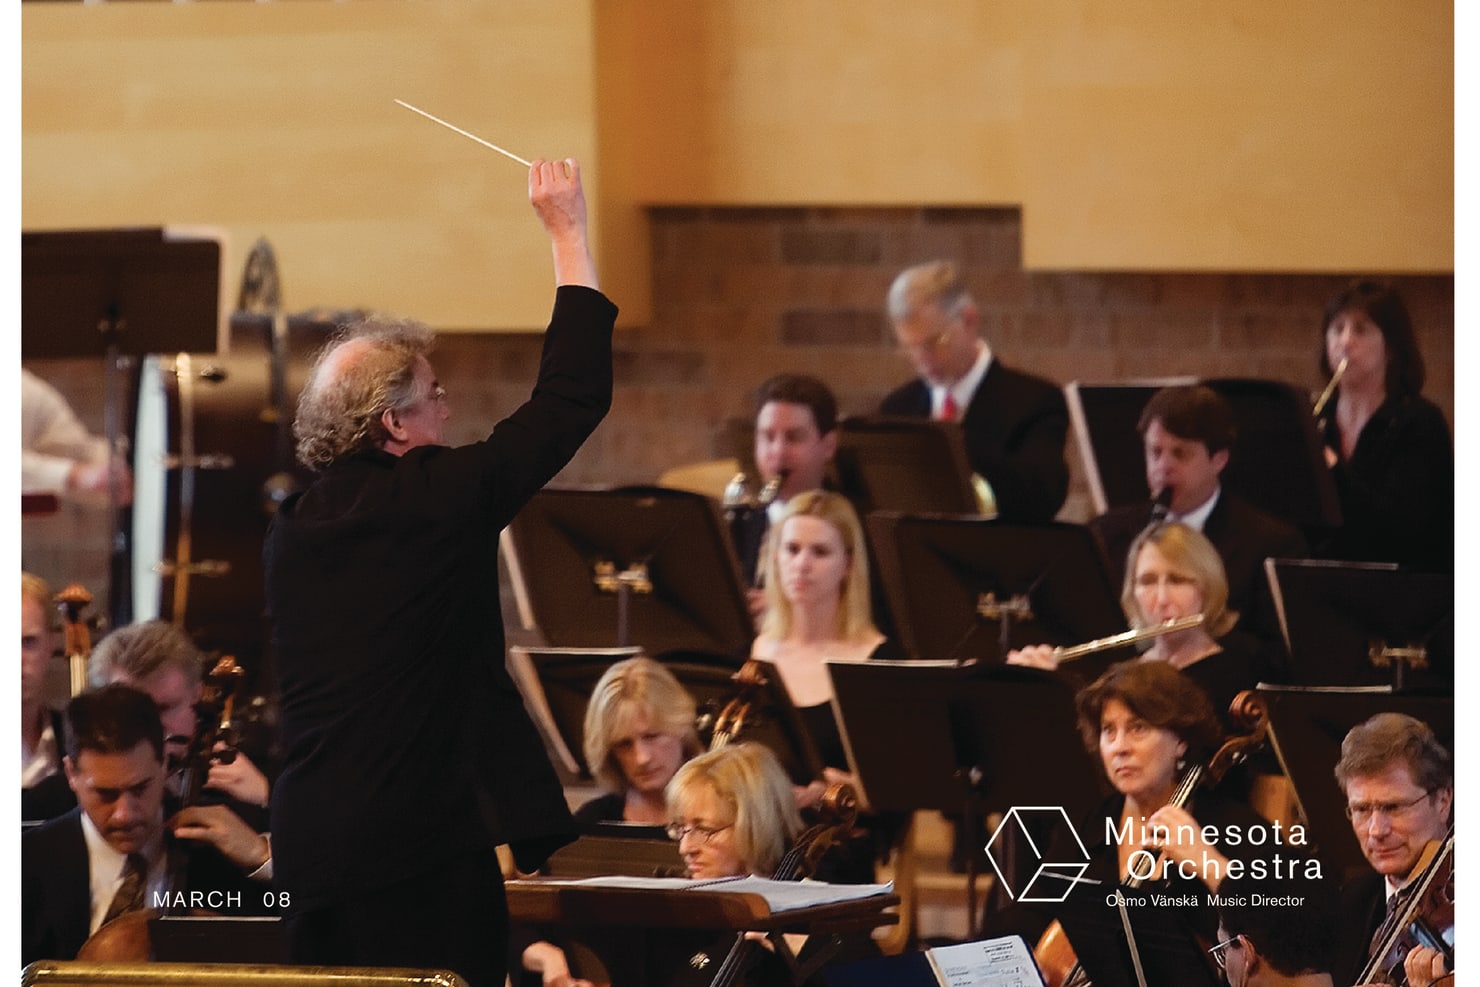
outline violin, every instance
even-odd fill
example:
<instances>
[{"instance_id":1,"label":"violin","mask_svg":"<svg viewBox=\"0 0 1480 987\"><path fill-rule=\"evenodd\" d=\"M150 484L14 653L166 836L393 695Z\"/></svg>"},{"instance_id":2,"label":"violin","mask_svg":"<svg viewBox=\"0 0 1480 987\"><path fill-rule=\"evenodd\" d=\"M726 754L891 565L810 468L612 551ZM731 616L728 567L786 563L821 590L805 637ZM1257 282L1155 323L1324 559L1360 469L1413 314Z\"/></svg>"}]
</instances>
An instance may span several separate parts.
<instances>
[{"instance_id":1,"label":"violin","mask_svg":"<svg viewBox=\"0 0 1480 987\"><path fill-rule=\"evenodd\" d=\"M1197 791L1205 787L1216 787L1233 767L1244 762L1267 743L1268 731L1268 710L1265 700L1252 690L1244 690L1236 695L1230 707L1230 715L1235 724L1246 731L1227 739L1212 756L1206 765L1194 764L1184 773L1168 804L1185 809ZM1055 920L1043 934L1034 949L1034 955L1048 987L1073 987L1089 984L1060 922ZM1137 889L1146 879L1132 874L1123 883L1127 889Z\"/></svg>"},{"instance_id":2,"label":"violin","mask_svg":"<svg viewBox=\"0 0 1480 987\"><path fill-rule=\"evenodd\" d=\"M198 726L182 763L181 809L198 803L211 762L229 763L235 758L233 716L235 690L244 676L244 671L230 655L218 661L203 683L202 700L197 704ZM207 911L168 907L144 909L123 913L99 928L81 947L76 959L87 962L149 962L155 959L149 933L150 924L155 918L187 912L191 914L211 914ZM175 845L169 852L167 901L182 900L185 865L182 847ZM224 740L228 747L218 752L216 746Z\"/></svg>"},{"instance_id":3,"label":"violin","mask_svg":"<svg viewBox=\"0 0 1480 987\"><path fill-rule=\"evenodd\" d=\"M1413 948L1423 945L1442 954L1446 970L1454 970L1454 940L1455 879L1453 868L1454 831L1452 826L1444 839L1430 841L1410 874L1410 880L1398 894L1402 896L1402 903L1390 913L1374 938L1376 943L1371 958L1358 979L1359 984L1383 984L1405 987L1408 983L1404 967L1405 958Z\"/></svg>"}]
</instances>

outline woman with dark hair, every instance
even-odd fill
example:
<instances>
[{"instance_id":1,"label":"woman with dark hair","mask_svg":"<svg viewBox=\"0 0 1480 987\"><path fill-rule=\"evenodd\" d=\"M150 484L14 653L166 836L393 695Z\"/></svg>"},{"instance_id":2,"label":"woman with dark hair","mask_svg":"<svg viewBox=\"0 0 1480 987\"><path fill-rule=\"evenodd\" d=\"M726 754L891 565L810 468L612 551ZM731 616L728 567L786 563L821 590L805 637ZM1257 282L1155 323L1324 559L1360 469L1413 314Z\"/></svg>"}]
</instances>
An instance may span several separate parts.
<instances>
[{"instance_id":1,"label":"woman with dark hair","mask_svg":"<svg viewBox=\"0 0 1480 987\"><path fill-rule=\"evenodd\" d=\"M1324 315L1320 369L1328 379L1344 364L1337 386L1318 423L1342 507L1343 524L1317 554L1346 560L1394 562L1429 571L1453 571L1454 456L1451 433L1441 409L1421 395L1426 373L1407 308L1395 288L1365 279L1348 285L1328 302Z\"/></svg>"},{"instance_id":2,"label":"woman with dark hair","mask_svg":"<svg viewBox=\"0 0 1480 987\"><path fill-rule=\"evenodd\" d=\"M1172 802L1181 779L1192 766L1206 763L1221 741L1221 731L1207 694L1184 673L1161 661L1128 661L1115 666L1075 696L1079 730L1088 751L1097 756L1113 793L1070 831L1060 826L1052 835L1046 861L1089 860L1083 879L1100 882L1087 889L1099 902L1133 878L1147 896L1167 894L1178 902L1170 909L1192 932L1212 941L1217 918L1207 901L1238 859L1234 872L1242 870L1251 855L1287 850L1270 842L1273 826L1247 806L1211 788L1200 789L1185 806ZM988 921L994 934L1020 933L1031 943L1038 939L1057 915L1053 904L1018 902ZM1236 829L1240 835L1261 827L1265 837L1257 847L1244 838L1224 839Z\"/></svg>"}]
</instances>

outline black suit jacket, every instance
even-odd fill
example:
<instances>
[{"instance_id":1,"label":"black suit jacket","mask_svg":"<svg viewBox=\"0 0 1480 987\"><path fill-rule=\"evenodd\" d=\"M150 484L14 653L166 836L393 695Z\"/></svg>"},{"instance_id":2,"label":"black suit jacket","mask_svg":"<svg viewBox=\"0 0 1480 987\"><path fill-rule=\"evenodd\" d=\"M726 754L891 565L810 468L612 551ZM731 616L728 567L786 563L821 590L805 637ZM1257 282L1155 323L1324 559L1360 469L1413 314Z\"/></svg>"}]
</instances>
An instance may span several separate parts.
<instances>
[{"instance_id":1,"label":"black suit jacket","mask_svg":"<svg viewBox=\"0 0 1480 987\"><path fill-rule=\"evenodd\" d=\"M1265 558L1305 558L1309 551L1304 537L1294 526L1259 509L1225 488L1207 519L1203 532L1222 557L1229 588L1229 608L1241 613L1240 628L1267 643L1267 667L1260 671L1265 677L1282 675L1284 647L1264 567ZM1123 584L1130 546L1149 521L1152 504L1148 502L1117 508L1088 522L1107 553L1114 587L1118 590Z\"/></svg>"},{"instance_id":2,"label":"black suit jacket","mask_svg":"<svg viewBox=\"0 0 1480 987\"><path fill-rule=\"evenodd\" d=\"M1372 938L1386 915L1386 885L1383 876L1375 872L1368 872L1342 885L1338 900L1337 922L1337 949L1332 971L1334 984L1342 985L1356 984L1357 978L1368 961Z\"/></svg>"},{"instance_id":3,"label":"black suit jacket","mask_svg":"<svg viewBox=\"0 0 1480 987\"><path fill-rule=\"evenodd\" d=\"M970 467L991 485L997 501L999 519L1031 523L1053 520L1067 496L1069 476L1064 454L1068 428L1067 406L1060 390L1048 381L1007 367L994 357L961 420ZM906 417L929 417L931 412L930 387L918 377L887 395L880 408L882 414Z\"/></svg>"},{"instance_id":4,"label":"black suit jacket","mask_svg":"<svg viewBox=\"0 0 1480 987\"><path fill-rule=\"evenodd\" d=\"M274 517L265 548L266 587L280 687L284 767L271 793L275 884L289 895L289 910L327 907L434 872L458 858L509 842L521 870L532 871L577 833L557 776L506 667L497 564L498 533L528 500L567 463L609 409L612 389L611 334L617 310L599 291L563 285L558 291L533 394L483 441L460 447L422 446L398 457L376 449L333 464L304 493L288 499Z\"/></svg>"},{"instance_id":5,"label":"black suit jacket","mask_svg":"<svg viewBox=\"0 0 1480 987\"><path fill-rule=\"evenodd\" d=\"M79 807L30 831L21 838L21 860L22 966L40 959L71 960L88 938L92 911L89 858L82 823L82 811ZM181 847L185 867L183 889L204 892L219 892L240 897L216 899L227 904L220 913L235 916L259 916L273 913L264 894L272 889L266 882L254 882L208 845Z\"/></svg>"}]
</instances>

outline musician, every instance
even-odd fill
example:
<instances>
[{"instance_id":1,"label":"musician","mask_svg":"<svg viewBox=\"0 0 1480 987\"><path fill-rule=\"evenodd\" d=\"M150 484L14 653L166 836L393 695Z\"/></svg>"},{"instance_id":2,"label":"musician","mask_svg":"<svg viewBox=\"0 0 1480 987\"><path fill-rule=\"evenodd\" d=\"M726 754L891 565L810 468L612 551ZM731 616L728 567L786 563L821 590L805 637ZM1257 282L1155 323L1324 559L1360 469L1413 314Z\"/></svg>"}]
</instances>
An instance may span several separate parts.
<instances>
[{"instance_id":1,"label":"musician","mask_svg":"<svg viewBox=\"0 0 1480 987\"><path fill-rule=\"evenodd\" d=\"M583 733L585 761L606 793L588 801L575 811L575 819L584 825L614 821L663 826L669 822L666 788L682 764L703 750L696 728L697 708L694 699L666 667L650 658L640 656L613 664L599 679L588 702ZM544 987L589 987L590 981L573 978L565 948L551 940L561 938L550 930L516 927L511 935L517 967L538 975Z\"/></svg>"},{"instance_id":2,"label":"musician","mask_svg":"<svg viewBox=\"0 0 1480 987\"><path fill-rule=\"evenodd\" d=\"M21 575L21 807L23 820L42 820L55 817L75 806L76 802L62 772L62 714L48 705L46 698L47 669L56 649L50 617L53 596L48 584L39 577L23 571Z\"/></svg>"},{"instance_id":3,"label":"musician","mask_svg":"<svg viewBox=\"0 0 1480 987\"><path fill-rule=\"evenodd\" d=\"M1236 825L1245 833L1254 825L1269 830L1269 824L1252 810L1214 788L1201 790L1186 808L1170 803L1181 778L1190 765L1207 763L1222 734L1207 694L1184 673L1165 662L1120 662L1076 695L1078 726L1087 749L1097 756L1115 793L1075 827L1090 858L1085 877L1104 883L1088 891L1100 897L1132 877L1144 879L1144 889L1176 895L1191 894L1198 903L1177 909L1189 931L1211 941L1217 922L1206 895L1217 891L1230 861L1269 851L1271 846L1205 842L1203 826L1209 825L1224 833ZM1052 905L1018 902L988 920L992 934L1021 934L1033 943L1056 917ZM1058 830L1044 859L1062 861L1083 859L1072 835Z\"/></svg>"},{"instance_id":4,"label":"musician","mask_svg":"<svg viewBox=\"0 0 1480 987\"><path fill-rule=\"evenodd\" d=\"M1264 567L1265 558L1305 558L1309 551L1304 537L1294 526L1263 511L1221 485L1221 475L1231 459L1237 432L1232 408L1221 394L1203 385L1181 385L1157 390L1143 410L1137 426L1143 444L1147 487L1153 494L1167 498L1165 519L1178 521L1202 532L1217 548L1226 574L1230 608L1245 615L1244 629L1268 643L1271 658L1284 665L1284 647ZM1088 523L1105 549L1116 582L1122 578L1131 543L1151 519L1156 505L1149 501L1115 508Z\"/></svg>"},{"instance_id":5,"label":"musician","mask_svg":"<svg viewBox=\"0 0 1480 987\"><path fill-rule=\"evenodd\" d=\"M1323 558L1393 562L1428 571L1453 571L1454 463L1452 436L1441 409L1421 395L1426 370L1406 306L1393 286L1362 279L1345 287L1328 301L1324 314L1320 369L1329 377L1344 358L1348 363L1319 425L1341 504L1343 524L1318 553Z\"/></svg>"},{"instance_id":6,"label":"musician","mask_svg":"<svg viewBox=\"0 0 1480 987\"><path fill-rule=\"evenodd\" d=\"M746 585L755 588L764 565L762 548L769 530L776 524L790 499L803 491L822 489L837 446L837 400L826 384L814 376L784 372L761 383L755 395L754 457L758 473L758 490L780 480L774 497L763 509L746 513L732 529ZM752 614L758 613L762 598L759 590L751 590Z\"/></svg>"},{"instance_id":7,"label":"musician","mask_svg":"<svg viewBox=\"0 0 1480 987\"><path fill-rule=\"evenodd\" d=\"M1202 624L1155 637L1142 655L1143 660L1165 662L1181 670L1207 693L1216 711L1225 716L1238 692L1255 687L1260 680L1261 648L1255 640L1235 629L1240 615L1228 609L1228 588L1220 555L1210 541L1195 529L1177 521L1146 527L1131 544L1121 595L1122 606L1132 629L1143 629L1202 614ZM1038 645L1009 652L1008 663L1054 668L1058 664L1053 647Z\"/></svg>"},{"instance_id":8,"label":"musician","mask_svg":"<svg viewBox=\"0 0 1480 987\"><path fill-rule=\"evenodd\" d=\"M1243 876L1222 882L1217 910L1219 921L1217 944L1210 950L1231 987L1333 987L1331 972L1335 946L1335 915L1330 896L1318 882L1261 880Z\"/></svg>"},{"instance_id":9,"label":"musician","mask_svg":"<svg viewBox=\"0 0 1480 987\"><path fill-rule=\"evenodd\" d=\"M218 806L196 806L177 811L166 807L163 729L152 698L124 685L110 685L74 696L66 709L65 772L79 807L25 834L22 839L22 964L39 959L71 960L88 937L119 912L154 906L156 892L196 891L202 902L227 914L259 915L270 911L263 897L272 873L269 841Z\"/></svg>"},{"instance_id":10,"label":"musician","mask_svg":"<svg viewBox=\"0 0 1480 987\"><path fill-rule=\"evenodd\" d=\"M882 414L961 422L970 466L991 487L998 518L1019 523L1052 520L1066 499L1069 477L1064 452L1068 429L1067 407L1059 389L1048 381L1004 366L981 335L981 315L956 263L941 260L906 268L894 279L887 296L887 310L900 351L908 357L920 377L887 394L880 407Z\"/></svg>"},{"instance_id":11,"label":"musician","mask_svg":"<svg viewBox=\"0 0 1480 987\"><path fill-rule=\"evenodd\" d=\"M753 874L772 877L803 828L789 779L774 754L761 744L740 742L701 755L682 766L668 787L669 835L677 840L691 878L715 878ZM655 964L655 984L708 984L716 966L702 966L697 973L689 962L694 954L693 937L676 936ZM758 985L792 983L780 959L757 940L746 944L755 966L741 983ZM861 938L845 942L843 951L832 962L878 955L866 933ZM817 945L803 937L787 936L787 940L800 962L806 962ZM823 881L838 879L829 855L824 855L815 872L807 876ZM734 937L726 936L706 947L715 964L721 962ZM820 973L807 983L821 983Z\"/></svg>"},{"instance_id":12,"label":"musician","mask_svg":"<svg viewBox=\"0 0 1480 987\"><path fill-rule=\"evenodd\" d=\"M1431 842L1444 840L1452 822L1454 794L1452 758L1425 723L1402 713L1380 713L1347 732L1334 775L1345 796L1347 814L1372 872L1349 881L1341 890L1336 982L1342 985L1355 983L1390 905L1401 904L1400 894L1417 876L1413 871Z\"/></svg>"},{"instance_id":13,"label":"musician","mask_svg":"<svg viewBox=\"0 0 1480 987\"><path fill-rule=\"evenodd\" d=\"M584 754L593 776L608 792L582 805L574 815L582 823L617 821L663 826L668 821L666 786L683 763L704 750L696 730L697 710L695 700L667 668L651 658L640 656L613 664L600 678L588 703L583 732Z\"/></svg>"},{"instance_id":14,"label":"musician","mask_svg":"<svg viewBox=\"0 0 1480 987\"><path fill-rule=\"evenodd\" d=\"M179 626L167 621L149 620L117 628L100 639L90 655L88 676L93 687L119 682L148 693L155 702L165 731L166 754L170 763L178 767L199 727L197 705L202 699L207 658ZM247 753L237 749L229 763L212 762L202 787L230 799L231 808L259 830L266 830L270 780Z\"/></svg>"},{"instance_id":15,"label":"musician","mask_svg":"<svg viewBox=\"0 0 1480 987\"><path fill-rule=\"evenodd\" d=\"M877 629L872 618L867 550L858 516L844 495L826 491L808 491L788 502L766 558L765 606L760 632L752 644L751 657L773 664L801 716L827 768L827 783L848 781L846 757L831 706L832 685L825 663L827 658L855 660L902 657L896 645Z\"/></svg>"},{"instance_id":16,"label":"musician","mask_svg":"<svg viewBox=\"0 0 1480 987\"><path fill-rule=\"evenodd\" d=\"M612 398L611 336L617 309L600 292L587 238L586 207L578 167L568 160L534 162L529 171L529 198L551 241L557 289L537 380L530 398L480 442L450 449L444 442L450 407L427 356L433 337L423 326L371 319L330 344L311 372L295 420L299 460L320 473L310 488L287 499L273 518L264 549L267 600L282 700L283 770L272 789L272 821L277 886L290 897L285 922L291 959L300 964L451 968L477 987L504 983L509 920L495 846L507 842L521 871L533 873L553 850L573 839L576 831L559 782L505 666L496 548L499 531L569 460L606 414Z\"/></svg>"}]
</instances>

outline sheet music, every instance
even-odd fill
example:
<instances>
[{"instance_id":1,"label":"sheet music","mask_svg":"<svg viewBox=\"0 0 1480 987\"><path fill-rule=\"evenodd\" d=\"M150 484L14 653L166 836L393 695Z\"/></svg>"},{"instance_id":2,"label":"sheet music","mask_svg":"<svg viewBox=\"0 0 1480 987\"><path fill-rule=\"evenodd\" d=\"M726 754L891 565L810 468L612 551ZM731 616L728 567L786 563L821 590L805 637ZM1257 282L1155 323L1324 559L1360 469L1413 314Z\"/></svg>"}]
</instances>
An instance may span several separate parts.
<instances>
[{"instance_id":1,"label":"sheet music","mask_svg":"<svg viewBox=\"0 0 1480 987\"><path fill-rule=\"evenodd\" d=\"M1018 935L933 948L926 953L939 981L945 987L1043 987L1043 979L1024 939Z\"/></svg>"},{"instance_id":2,"label":"sheet music","mask_svg":"<svg viewBox=\"0 0 1480 987\"><path fill-rule=\"evenodd\" d=\"M772 914L793 910L889 894L893 892L893 883L848 885L808 881L781 881L751 876L708 879L602 876L575 880L548 880L537 882L543 885L558 885L639 890L699 891L756 894L763 898Z\"/></svg>"}]
</instances>

